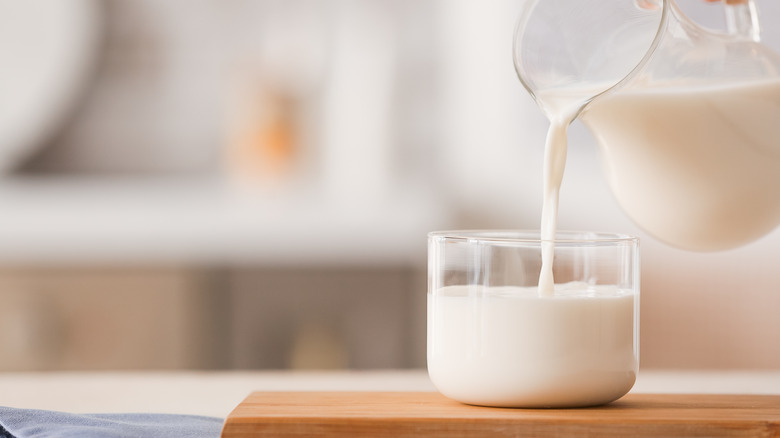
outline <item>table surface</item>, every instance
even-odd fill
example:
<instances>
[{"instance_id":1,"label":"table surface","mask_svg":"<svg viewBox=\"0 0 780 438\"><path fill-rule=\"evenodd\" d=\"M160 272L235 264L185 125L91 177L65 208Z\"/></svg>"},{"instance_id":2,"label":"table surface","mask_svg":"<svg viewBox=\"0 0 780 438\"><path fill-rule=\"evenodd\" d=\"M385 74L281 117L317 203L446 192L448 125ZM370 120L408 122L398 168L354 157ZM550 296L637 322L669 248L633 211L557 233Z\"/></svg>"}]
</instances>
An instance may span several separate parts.
<instances>
[{"instance_id":1,"label":"table surface","mask_svg":"<svg viewBox=\"0 0 780 438\"><path fill-rule=\"evenodd\" d=\"M45 409L79 413L98 412L150 412L207 415L225 418L246 397L254 391L436 391L424 370L391 370L387 371L335 371L303 372L281 371L235 372L46 372L0 373L0 405L21 408ZM714 394L735 394L780 395L780 371L701 371L641 370L631 393Z\"/></svg>"},{"instance_id":2,"label":"table surface","mask_svg":"<svg viewBox=\"0 0 780 438\"><path fill-rule=\"evenodd\" d=\"M380 438L427 437L450 438L455 432L460 438L579 436L619 437L699 436L738 437L775 436L780 430L780 396L763 395L661 394L629 394L617 401L606 405L579 409L509 409L469 406L451 400L436 392L254 392L230 414L222 431L222 438L246 438L263 436L284 437L316 436L321 437L340 437L348 435L368 436Z\"/></svg>"}]
</instances>

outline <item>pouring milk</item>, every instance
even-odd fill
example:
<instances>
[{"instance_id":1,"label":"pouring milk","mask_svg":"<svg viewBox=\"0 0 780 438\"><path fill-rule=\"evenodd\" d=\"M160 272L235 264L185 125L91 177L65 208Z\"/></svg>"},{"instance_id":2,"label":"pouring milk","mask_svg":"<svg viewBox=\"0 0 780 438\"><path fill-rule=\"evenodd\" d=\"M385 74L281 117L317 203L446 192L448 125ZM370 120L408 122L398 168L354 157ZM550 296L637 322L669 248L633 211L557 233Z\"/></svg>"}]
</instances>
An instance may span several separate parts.
<instances>
[{"instance_id":1,"label":"pouring milk","mask_svg":"<svg viewBox=\"0 0 780 438\"><path fill-rule=\"evenodd\" d=\"M578 32L568 31L583 21L574 14L563 14L572 8L553 7L563 0L532 2L516 36L515 62L520 79L551 121L545 152L542 236L550 242L543 252L545 264L540 275L540 296L552 294L552 258L558 197L566 153L566 127L578 116L596 138L607 180L621 208L640 227L657 239L684 250L719 251L744 245L772 231L780 221L780 55L760 44L755 10L749 0L723 4L727 15L735 19L728 33L717 33L700 27L681 12L674 0L650 2L662 6L661 18L651 45L646 37L656 24L651 8L629 10L630 2L610 4L604 14L622 7L627 15L642 12L646 26L604 28L603 45L580 45L582 33L595 32L594 28L578 28ZM648 50L631 70L626 69L643 50ZM538 14L548 20L530 20ZM548 38L551 34L563 35L558 39ZM538 22L559 27L537 26Z\"/></svg>"},{"instance_id":2,"label":"pouring milk","mask_svg":"<svg viewBox=\"0 0 780 438\"><path fill-rule=\"evenodd\" d=\"M671 245L689 250L712 251L732 248L746 244L773 230L780 221L780 80L742 82L716 86L681 83L642 89L617 90L593 100L579 117L597 139L607 180L620 206L634 222L654 237ZM563 174L567 147L566 130L582 104L571 97L577 93L568 91L539 93L537 99L549 115L551 122L545 147L543 215L541 226L543 239L553 240L555 235L559 192ZM552 266L553 248L550 242L543 251L543 267L540 276L540 295L552 295Z\"/></svg>"},{"instance_id":3,"label":"pouring milk","mask_svg":"<svg viewBox=\"0 0 780 438\"><path fill-rule=\"evenodd\" d=\"M550 118L550 125L546 139L543 170L543 202L541 226L542 250L542 264L538 287L539 295L548 297L554 295L553 261L554 257L554 240L556 236L559 195L566 162L568 143L567 129L574 119L582 104L576 100L571 100L569 95L560 96L556 95L551 95L543 98Z\"/></svg>"}]
</instances>

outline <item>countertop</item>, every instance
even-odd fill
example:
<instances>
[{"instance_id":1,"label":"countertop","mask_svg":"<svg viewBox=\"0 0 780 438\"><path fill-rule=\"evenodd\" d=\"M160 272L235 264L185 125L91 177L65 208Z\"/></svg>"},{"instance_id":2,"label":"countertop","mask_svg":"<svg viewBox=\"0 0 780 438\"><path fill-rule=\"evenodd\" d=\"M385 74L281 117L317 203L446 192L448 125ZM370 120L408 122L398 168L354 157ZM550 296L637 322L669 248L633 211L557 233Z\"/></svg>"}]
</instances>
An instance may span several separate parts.
<instances>
[{"instance_id":1,"label":"countertop","mask_svg":"<svg viewBox=\"0 0 780 438\"><path fill-rule=\"evenodd\" d=\"M424 370L390 370L386 371L329 371L307 372L273 371L228 372L48 372L0 373L0 405L21 408L45 409L79 413L98 412L143 412L205 415L225 418L252 391L436 391ZM631 393L744 394L780 395L780 371L704 371L642 370Z\"/></svg>"}]
</instances>

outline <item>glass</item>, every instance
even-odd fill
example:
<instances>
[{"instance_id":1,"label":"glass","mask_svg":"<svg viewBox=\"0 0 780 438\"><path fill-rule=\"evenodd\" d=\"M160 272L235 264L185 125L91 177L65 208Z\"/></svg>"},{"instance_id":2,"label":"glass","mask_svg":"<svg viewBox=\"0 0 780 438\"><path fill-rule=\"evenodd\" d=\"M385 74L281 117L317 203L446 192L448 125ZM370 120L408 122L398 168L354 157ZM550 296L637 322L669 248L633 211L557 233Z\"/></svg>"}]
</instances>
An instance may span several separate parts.
<instances>
[{"instance_id":1,"label":"glass","mask_svg":"<svg viewBox=\"0 0 780 438\"><path fill-rule=\"evenodd\" d=\"M662 8L652 7L638 7L633 0L528 0L524 4L517 26L514 43L514 54L515 68L522 83L548 116L552 115L548 104L559 102L549 102L543 97L548 91L566 89L576 93L566 96L575 104L582 105L596 96L613 87L630 75L650 52L655 42L664 17Z\"/></svg>"},{"instance_id":2,"label":"glass","mask_svg":"<svg viewBox=\"0 0 780 438\"><path fill-rule=\"evenodd\" d=\"M636 82L645 87L651 81L687 78L697 80L765 79L778 76L777 54L760 44L760 30L756 8L753 0L729 0L723 2L728 29L727 34L703 28L688 18L673 0L529 0L524 3L516 29L514 43L514 64L521 82L548 115L547 101L542 98L550 91L569 90L571 100L584 105L597 96L619 85Z\"/></svg>"},{"instance_id":3,"label":"glass","mask_svg":"<svg viewBox=\"0 0 780 438\"><path fill-rule=\"evenodd\" d=\"M428 238L428 369L431 380L440 392L450 398L468 404L505 407L580 407L604 404L622 397L634 385L639 363L639 262L638 239L627 235L579 232L559 232L556 240L554 265L555 293L553 297L541 297L537 290L541 261L542 242L537 231L454 231L429 233Z\"/></svg>"}]
</instances>

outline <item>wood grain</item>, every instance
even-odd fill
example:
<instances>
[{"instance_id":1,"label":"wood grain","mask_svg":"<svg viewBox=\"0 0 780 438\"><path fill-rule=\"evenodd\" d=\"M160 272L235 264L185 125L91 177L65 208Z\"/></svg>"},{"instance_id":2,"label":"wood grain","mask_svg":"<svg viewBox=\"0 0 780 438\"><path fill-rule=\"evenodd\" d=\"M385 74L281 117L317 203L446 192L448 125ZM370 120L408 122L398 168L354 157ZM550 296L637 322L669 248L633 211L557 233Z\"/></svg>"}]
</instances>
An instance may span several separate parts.
<instances>
[{"instance_id":1,"label":"wood grain","mask_svg":"<svg viewBox=\"0 0 780 438\"><path fill-rule=\"evenodd\" d=\"M671 437L675 436L714 437L748 436L753 437L780 437L780 396L630 394L615 402L601 407L578 409L513 409L480 407L464 405L432 392L256 392L245 399L227 418L221 438L362 436L383 437L568 437L595 436L618 437Z\"/></svg>"}]
</instances>

